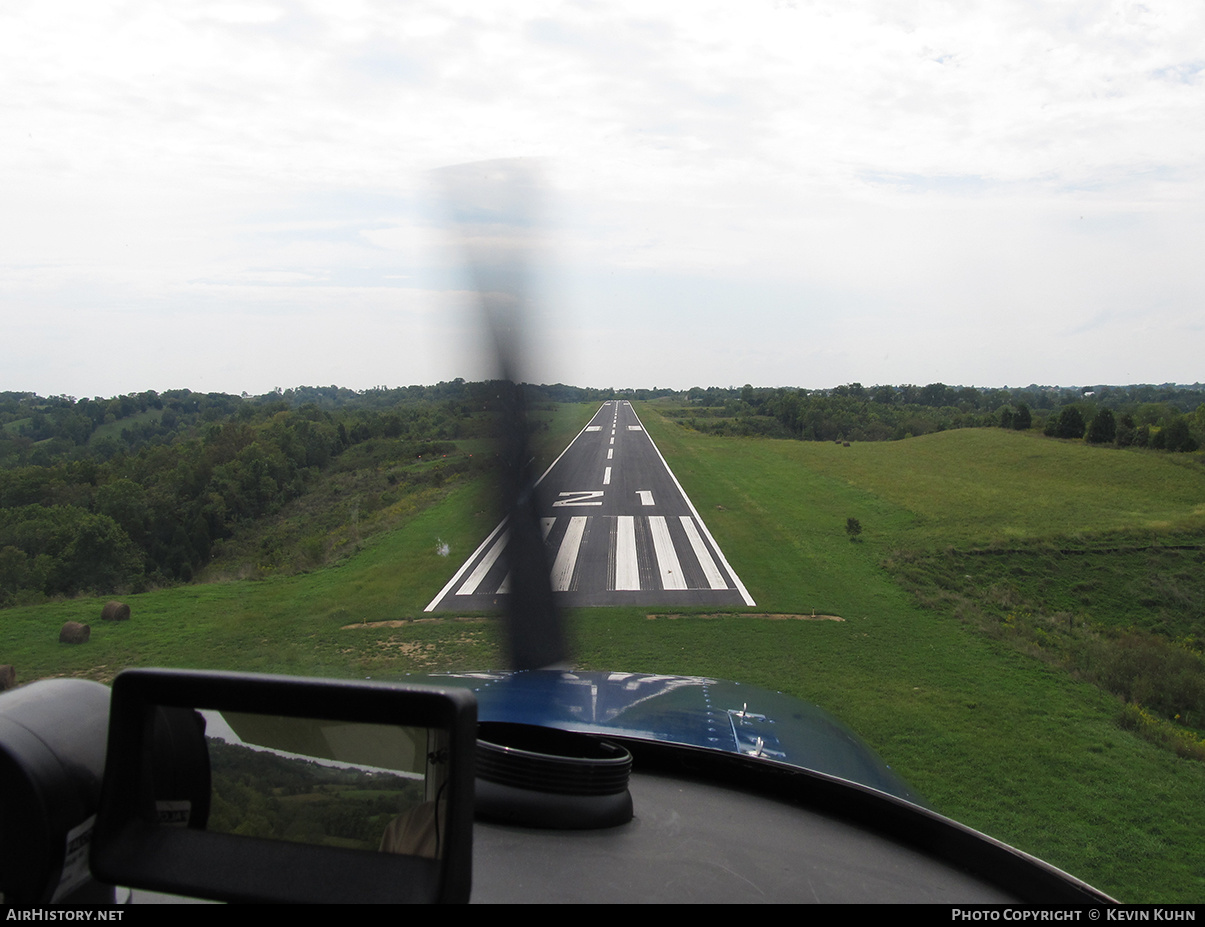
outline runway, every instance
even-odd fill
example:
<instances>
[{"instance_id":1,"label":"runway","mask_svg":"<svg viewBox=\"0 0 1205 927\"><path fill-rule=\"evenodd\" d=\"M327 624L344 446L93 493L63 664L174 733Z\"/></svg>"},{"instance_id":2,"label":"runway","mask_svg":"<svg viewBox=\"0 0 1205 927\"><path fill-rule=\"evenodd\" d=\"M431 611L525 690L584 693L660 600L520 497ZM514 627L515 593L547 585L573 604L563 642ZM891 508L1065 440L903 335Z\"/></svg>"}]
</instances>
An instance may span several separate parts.
<instances>
[{"instance_id":1,"label":"runway","mask_svg":"<svg viewBox=\"0 0 1205 927\"><path fill-rule=\"evenodd\" d=\"M538 481L541 522L551 568L552 586L560 604L567 606L650 605L751 606L755 604L628 402L616 399L605 404ZM424 610L428 611L470 611L495 609L509 588L503 552L507 541L506 523L499 524Z\"/></svg>"}]
</instances>

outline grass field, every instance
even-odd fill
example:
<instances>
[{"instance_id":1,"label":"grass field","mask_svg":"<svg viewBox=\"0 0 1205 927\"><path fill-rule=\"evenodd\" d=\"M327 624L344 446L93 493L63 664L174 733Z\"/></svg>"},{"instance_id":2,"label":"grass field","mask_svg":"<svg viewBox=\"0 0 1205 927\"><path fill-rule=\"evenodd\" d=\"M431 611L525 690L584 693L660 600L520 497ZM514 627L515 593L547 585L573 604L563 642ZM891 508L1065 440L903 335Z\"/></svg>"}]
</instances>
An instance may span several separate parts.
<instances>
[{"instance_id":1,"label":"grass field","mask_svg":"<svg viewBox=\"0 0 1205 927\"><path fill-rule=\"evenodd\" d=\"M777 689L820 704L853 726L938 810L1058 865L1126 901L1205 901L1205 764L1184 760L1118 727L1120 701L938 609L923 609L882 564L892 551L1075 539L1085 544L1108 532L1201 534L1205 475L1159 455L1117 452L992 430L951 432L887 444L840 446L781 441L703 437L669 423L644 405L642 419L758 604L750 613L828 613L844 621L769 621L737 610L726 616L653 617L644 609L581 609L570 615L583 668L714 675ZM467 482L439 492L398 529L366 541L357 556L305 575L175 588L128 597L134 617L124 625L98 622L101 600L84 599L0 612L0 662L14 662L21 681L61 673L107 679L128 665L196 666L353 677L394 678L407 671L498 666L501 660L492 619L423 616L422 607L494 524L482 486ZM548 433L549 448L572 437L594 408L569 407L560 411ZM67 619L90 621L93 640L83 648L57 645L57 628ZM857 517L865 529L860 543L849 542L846 518ZM437 551L437 538L451 546L446 558Z\"/></svg>"},{"instance_id":2,"label":"grass field","mask_svg":"<svg viewBox=\"0 0 1205 927\"><path fill-rule=\"evenodd\" d=\"M1119 700L977 632L953 616L918 607L881 565L891 550L1054 538L1082 538L1126 529L1200 531L1205 475L1157 455L1120 453L996 430L955 431L906 441L848 447L785 441L709 438L689 433L645 409L644 421L758 602L758 611L833 613L846 622L744 622L738 633L724 634L722 622L650 622L681 640L647 641L648 653L691 654L676 671L724 674L719 662L734 666L745 680L790 691L832 710L858 730L939 810L1040 856L1128 900L1205 899L1205 816L1197 812L1205 795L1205 769L1118 729ZM859 518L864 542L851 544L844 530L846 517Z\"/></svg>"}]
</instances>

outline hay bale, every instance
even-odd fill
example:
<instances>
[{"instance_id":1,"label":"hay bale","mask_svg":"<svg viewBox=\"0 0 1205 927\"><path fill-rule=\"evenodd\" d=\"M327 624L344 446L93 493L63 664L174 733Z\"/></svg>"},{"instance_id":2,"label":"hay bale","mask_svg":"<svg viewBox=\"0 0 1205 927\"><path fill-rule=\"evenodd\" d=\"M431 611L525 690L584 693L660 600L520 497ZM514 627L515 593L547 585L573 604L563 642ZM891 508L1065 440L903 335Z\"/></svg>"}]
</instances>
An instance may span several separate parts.
<instances>
[{"instance_id":1,"label":"hay bale","mask_svg":"<svg viewBox=\"0 0 1205 927\"><path fill-rule=\"evenodd\" d=\"M76 622L68 621L63 626L60 632L59 643L79 644L88 642L90 638L90 626Z\"/></svg>"},{"instance_id":2,"label":"hay bale","mask_svg":"<svg viewBox=\"0 0 1205 927\"><path fill-rule=\"evenodd\" d=\"M0 692L9 689L16 687L16 679L15 668L11 665L0 665Z\"/></svg>"},{"instance_id":3,"label":"hay bale","mask_svg":"<svg viewBox=\"0 0 1205 927\"><path fill-rule=\"evenodd\" d=\"M104 605L101 616L102 620L111 621L123 621L130 619L130 609L128 605L117 601L109 601Z\"/></svg>"}]
</instances>

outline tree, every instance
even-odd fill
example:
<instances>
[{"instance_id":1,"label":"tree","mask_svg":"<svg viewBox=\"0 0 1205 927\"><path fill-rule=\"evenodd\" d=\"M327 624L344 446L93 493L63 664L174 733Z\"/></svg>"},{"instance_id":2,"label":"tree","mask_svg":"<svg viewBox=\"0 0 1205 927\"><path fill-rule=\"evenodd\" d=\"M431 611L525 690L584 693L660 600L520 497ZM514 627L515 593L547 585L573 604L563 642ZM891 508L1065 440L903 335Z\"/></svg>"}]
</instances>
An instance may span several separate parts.
<instances>
[{"instance_id":1,"label":"tree","mask_svg":"<svg viewBox=\"0 0 1205 927\"><path fill-rule=\"evenodd\" d=\"M1017 408L1013 417L1012 427L1016 430L1021 431L1029 430L1032 424L1032 416L1029 407L1024 403L1020 403Z\"/></svg>"},{"instance_id":2,"label":"tree","mask_svg":"<svg viewBox=\"0 0 1205 927\"><path fill-rule=\"evenodd\" d=\"M1055 424L1053 436L1061 438L1083 438L1086 426L1082 415L1078 408L1070 405L1062 410Z\"/></svg>"},{"instance_id":3,"label":"tree","mask_svg":"<svg viewBox=\"0 0 1205 927\"><path fill-rule=\"evenodd\" d=\"M1112 411L1106 408L1100 410L1094 418L1089 426L1086 438L1088 442L1093 444L1112 443L1116 436L1116 422Z\"/></svg>"},{"instance_id":4,"label":"tree","mask_svg":"<svg viewBox=\"0 0 1205 927\"><path fill-rule=\"evenodd\" d=\"M859 520L849 516L846 523L846 531L850 538L851 542L859 541L859 536L863 530Z\"/></svg>"},{"instance_id":5,"label":"tree","mask_svg":"<svg viewBox=\"0 0 1205 927\"><path fill-rule=\"evenodd\" d=\"M1197 449L1199 443L1191 436L1187 416L1181 415L1175 418L1163 429L1159 433L1163 440L1163 447L1169 451L1178 452L1191 452Z\"/></svg>"}]
</instances>

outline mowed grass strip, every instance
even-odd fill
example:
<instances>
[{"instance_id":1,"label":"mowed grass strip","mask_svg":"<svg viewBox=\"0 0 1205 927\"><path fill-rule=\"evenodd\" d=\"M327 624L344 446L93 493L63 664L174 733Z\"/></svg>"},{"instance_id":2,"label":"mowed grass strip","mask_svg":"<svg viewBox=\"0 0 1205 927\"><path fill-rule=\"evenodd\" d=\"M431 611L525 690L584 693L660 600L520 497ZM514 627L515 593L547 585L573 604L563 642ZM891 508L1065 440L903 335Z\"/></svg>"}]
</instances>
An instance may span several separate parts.
<instances>
[{"instance_id":1,"label":"mowed grass strip","mask_svg":"<svg viewBox=\"0 0 1205 927\"><path fill-rule=\"evenodd\" d=\"M1200 530L1205 527L1205 470L1191 458L1140 450L1118 450L997 429L963 429L894 442L855 443L848 447L832 443L710 437L693 433L658 416L653 405L647 409L654 438L676 456L675 468L698 466L718 472L744 471L778 481L779 493L788 498L821 477L862 493L897 516L878 524L864 520L868 540L882 536L901 546L945 545L997 541L1009 538L1049 538L1125 530Z\"/></svg>"}]
</instances>

